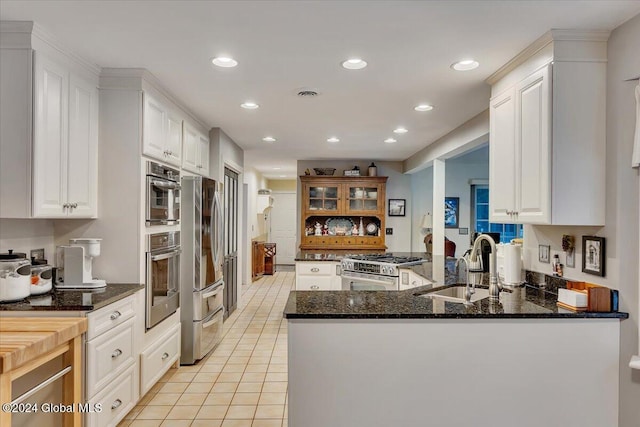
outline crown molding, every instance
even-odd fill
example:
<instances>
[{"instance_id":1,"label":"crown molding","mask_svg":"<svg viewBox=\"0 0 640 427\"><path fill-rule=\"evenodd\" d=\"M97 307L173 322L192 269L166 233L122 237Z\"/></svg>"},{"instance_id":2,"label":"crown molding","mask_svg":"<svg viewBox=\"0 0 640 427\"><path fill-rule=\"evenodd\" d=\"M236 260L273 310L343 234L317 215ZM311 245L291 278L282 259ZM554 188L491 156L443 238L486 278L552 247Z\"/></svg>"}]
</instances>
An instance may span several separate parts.
<instances>
[{"instance_id":1,"label":"crown molding","mask_svg":"<svg viewBox=\"0 0 640 427\"><path fill-rule=\"evenodd\" d=\"M544 34L519 53L485 80L485 82L492 86L516 68L524 63L538 52L553 42L562 41L595 42L607 42L611 32L607 30L570 30L552 29Z\"/></svg>"}]
</instances>

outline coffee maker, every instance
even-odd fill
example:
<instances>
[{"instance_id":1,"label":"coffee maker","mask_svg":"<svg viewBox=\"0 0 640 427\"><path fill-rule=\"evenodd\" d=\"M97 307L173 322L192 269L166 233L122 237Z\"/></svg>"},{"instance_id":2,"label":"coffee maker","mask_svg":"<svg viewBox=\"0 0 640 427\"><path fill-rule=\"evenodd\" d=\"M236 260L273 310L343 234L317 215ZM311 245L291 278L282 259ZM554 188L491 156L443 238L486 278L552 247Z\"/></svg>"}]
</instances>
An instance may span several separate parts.
<instances>
[{"instance_id":1,"label":"coffee maker","mask_svg":"<svg viewBox=\"0 0 640 427\"><path fill-rule=\"evenodd\" d=\"M57 288L82 289L93 289L102 288L106 286L105 280L92 278L92 264L93 258L100 255L100 245L102 239L96 238L79 238L69 240L69 245L57 247L57 276L55 285Z\"/></svg>"}]
</instances>

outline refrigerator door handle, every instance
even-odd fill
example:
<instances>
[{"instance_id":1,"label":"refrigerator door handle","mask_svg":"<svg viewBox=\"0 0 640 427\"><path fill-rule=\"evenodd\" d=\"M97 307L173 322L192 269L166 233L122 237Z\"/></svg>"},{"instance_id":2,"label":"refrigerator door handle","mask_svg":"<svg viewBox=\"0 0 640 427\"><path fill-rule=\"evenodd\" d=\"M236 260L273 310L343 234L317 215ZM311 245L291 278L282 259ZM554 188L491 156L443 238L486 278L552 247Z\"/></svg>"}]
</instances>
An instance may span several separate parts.
<instances>
[{"instance_id":1,"label":"refrigerator door handle","mask_svg":"<svg viewBox=\"0 0 640 427\"><path fill-rule=\"evenodd\" d=\"M212 225L213 231L210 233L211 237L211 245L213 253L214 259L214 270L219 264L220 251L219 244L220 224L219 218L220 214L220 210L218 194L217 188L214 193L212 212Z\"/></svg>"}]
</instances>

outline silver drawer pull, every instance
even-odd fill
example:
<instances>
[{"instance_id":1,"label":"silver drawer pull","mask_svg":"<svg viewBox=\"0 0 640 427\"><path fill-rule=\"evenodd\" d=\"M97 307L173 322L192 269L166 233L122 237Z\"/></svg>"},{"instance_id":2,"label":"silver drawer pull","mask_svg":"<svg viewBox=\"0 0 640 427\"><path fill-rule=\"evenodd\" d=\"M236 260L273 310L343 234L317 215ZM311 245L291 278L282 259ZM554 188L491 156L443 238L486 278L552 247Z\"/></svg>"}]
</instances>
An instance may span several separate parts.
<instances>
[{"instance_id":1,"label":"silver drawer pull","mask_svg":"<svg viewBox=\"0 0 640 427\"><path fill-rule=\"evenodd\" d=\"M120 399L116 399L111 406L112 411L113 410L116 409L122 405L122 401Z\"/></svg>"},{"instance_id":2,"label":"silver drawer pull","mask_svg":"<svg viewBox=\"0 0 640 427\"><path fill-rule=\"evenodd\" d=\"M163 352L162 359L163 360L164 360L168 358L169 356L169 354L165 352L164 354Z\"/></svg>"},{"instance_id":3,"label":"silver drawer pull","mask_svg":"<svg viewBox=\"0 0 640 427\"><path fill-rule=\"evenodd\" d=\"M117 311L116 311L110 315L110 319L113 320L115 320L121 316L121 312Z\"/></svg>"},{"instance_id":4,"label":"silver drawer pull","mask_svg":"<svg viewBox=\"0 0 640 427\"><path fill-rule=\"evenodd\" d=\"M121 351L123 350L117 349L111 354L112 359L119 357L123 352Z\"/></svg>"},{"instance_id":5,"label":"silver drawer pull","mask_svg":"<svg viewBox=\"0 0 640 427\"><path fill-rule=\"evenodd\" d=\"M320 270L319 268L315 267L313 268L311 268L311 272L319 272Z\"/></svg>"},{"instance_id":6,"label":"silver drawer pull","mask_svg":"<svg viewBox=\"0 0 640 427\"><path fill-rule=\"evenodd\" d=\"M321 288L317 285L313 285L309 287L311 288L309 289L317 290Z\"/></svg>"}]
</instances>

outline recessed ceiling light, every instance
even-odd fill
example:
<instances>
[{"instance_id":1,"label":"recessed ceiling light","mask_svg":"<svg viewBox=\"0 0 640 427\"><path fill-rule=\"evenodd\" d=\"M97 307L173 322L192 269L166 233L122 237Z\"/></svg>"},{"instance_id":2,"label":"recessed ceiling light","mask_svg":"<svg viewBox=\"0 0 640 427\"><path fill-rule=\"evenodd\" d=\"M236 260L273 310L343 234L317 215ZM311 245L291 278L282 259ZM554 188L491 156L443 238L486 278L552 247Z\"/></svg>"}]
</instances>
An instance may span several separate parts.
<instances>
[{"instance_id":1,"label":"recessed ceiling light","mask_svg":"<svg viewBox=\"0 0 640 427\"><path fill-rule=\"evenodd\" d=\"M273 170L279 170L282 168L280 167L273 167Z\"/></svg>"},{"instance_id":2,"label":"recessed ceiling light","mask_svg":"<svg viewBox=\"0 0 640 427\"><path fill-rule=\"evenodd\" d=\"M244 102L246 103L242 103L240 106L245 109L255 109L259 108L259 105L257 103L251 102Z\"/></svg>"},{"instance_id":3,"label":"recessed ceiling light","mask_svg":"<svg viewBox=\"0 0 640 427\"><path fill-rule=\"evenodd\" d=\"M452 69L459 71L465 71L472 70L478 67L480 63L472 59L465 59L467 60L463 60L453 63L451 66Z\"/></svg>"},{"instance_id":4,"label":"recessed ceiling light","mask_svg":"<svg viewBox=\"0 0 640 427\"><path fill-rule=\"evenodd\" d=\"M275 138L270 136L267 136L261 139L265 142L275 142L276 140Z\"/></svg>"},{"instance_id":5,"label":"recessed ceiling light","mask_svg":"<svg viewBox=\"0 0 640 427\"><path fill-rule=\"evenodd\" d=\"M332 143L336 143L340 141L340 139L336 137L331 137L327 139L327 142Z\"/></svg>"},{"instance_id":6,"label":"recessed ceiling light","mask_svg":"<svg viewBox=\"0 0 640 427\"><path fill-rule=\"evenodd\" d=\"M407 128L399 127L392 131L397 134L403 134L408 132Z\"/></svg>"},{"instance_id":7,"label":"recessed ceiling light","mask_svg":"<svg viewBox=\"0 0 640 427\"><path fill-rule=\"evenodd\" d=\"M365 68L367 66L367 62L359 58L352 58L345 60L342 64L343 68L351 70L357 70Z\"/></svg>"},{"instance_id":8,"label":"recessed ceiling light","mask_svg":"<svg viewBox=\"0 0 640 427\"><path fill-rule=\"evenodd\" d=\"M216 57L212 59L212 63L217 66L225 68L229 68L234 67L238 65L238 62L232 58L228 57L220 56L221 57Z\"/></svg>"},{"instance_id":9,"label":"recessed ceiling light","mask_svg":"<svg viewBox=\"0 0 640 427\"><path fill-rule=\"evenodd\" d=\"M433 106L428 104L420 104L415 107L414 108L415 111L423 112L433 110Z\"/></svg>"},{"instance_id":10,"label":"recessed ceiling light","mask_svg":"<svg viewBox=\"0 0 640 427\"><path fill-rule=\"evenodd\" d=\"M384 140L384 142L389 144L397 142L396 139L392 138L388 138Z\"/></svg>"},{"instance_id":11,"label":"recessed ceiling light","mask_svg":"<svg viewBox=\"0 0 640 427\"><path fill-rule=\"evenodd\" d=\"M285 175L279 175L279 177L283 178L287 176Z\"/></svg>"}]
</instances>

